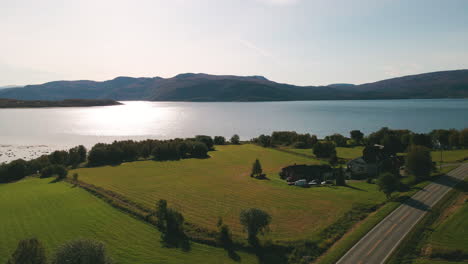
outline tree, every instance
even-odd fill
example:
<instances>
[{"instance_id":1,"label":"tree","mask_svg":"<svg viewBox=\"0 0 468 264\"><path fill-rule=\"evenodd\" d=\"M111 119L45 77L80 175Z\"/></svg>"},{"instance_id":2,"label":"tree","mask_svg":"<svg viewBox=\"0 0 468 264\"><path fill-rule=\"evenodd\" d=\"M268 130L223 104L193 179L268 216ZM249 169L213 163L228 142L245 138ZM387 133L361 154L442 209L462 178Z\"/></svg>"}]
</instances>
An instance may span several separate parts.
<instances>
[{"instance_id":1,"label":"tree","mask_svg":"<svg viewBox=\"0 0 468 264\"><path fill-rule=\"evenodd\" d=\"M432 140L430 136L426 134L420 134L416 133L411 135L411 144L413 145L417 145L424 146L428 148L432 148ZM444 145L447 146L447 144Z\"/></svg>"},{"instance_id":2,"label":"tree","mask_svg":"<svg viewBox=\"0 0 468 264\"><path fill-rule=\"evenodd\" d=\"M425 147L421 146L412 146L406 157L405 165L408 172L416 177L417 179L422 180L428 178L432 169L433 164L432 163L432 158L430 152L430 150Z\"/></svg>"},{"instance_id":3,"label":"tree","mask_svg":"<svg viewBox=\"0 0 468 264\"><path fill-rule=\"evenodd\" d=\"M21 240L18 245L15 251L10 258L7 263L10 264L47 264L46 254L45 250L42 244L35 238L30 238L32 239Z\"/></svg>"},{"instance_id":4,"label":"tree","mask_svg":"<svg viewBox=\"0 0 468 264\"><path fill-rule=\"evenodd\" d=\"M224 145L226 141L224 137L222 136L215 136L214 139L214 144L217 145Z\"/></svg>"},{"instance_id":5,"label":"tree","mask_svg":"<svg viewBox=\"0 0 468 264\"><path fill-rule=\"evenodd\" d=\"M272 145L271 140L271 136L266 135L262 134L257 138L255 139L255 143L256 143L263 147L270 147Z\"/></svg>"},{"instance_id":6,"label":"tree","mask_svg":"<svg viewBox=\"0 0 468 264\"><path fill-rule=\"evenodd\" d=\"M331 157L336 154L335 144L332 142L318 142L314 145L313 150L313 152L316 157L321 158L327 158Z\"/></svg>"},{"instance_id":7,"label":"tree","mask_svg":"<svg viewBox=\"0 0 468 264\"><path fill-rule=\"evenodd\" d=\"M184 222L184 218L182 214L176 210L169 207L166 211L165 222L164 224L165 228L161 235L161 239L164 245L169 246L184 246L182 247L188 246L188 237L185 235L183 226Z\"/></svg>"},{"instance_id":8,"label":"tree","mask_svg":"<svg viewBox=\"0 0 468 264\"><path fill-rule=\"evenodd\" d=\"M354 130L350 131L351 140L352 139L357 143L359 144L362 143L362 142L364 135L360 130Z\"/></svg>"},{"instance_id":9,"label":"tree","mask_svg":"<svg viewBox=\"0 0 468 264\"><path fill-rule=\"evenodd\" d=\"M254 246L258 246L258 240L257 236L260 232L260 234L264 234L264 232L268 230L268 227L271 221L271 216L267 213L259 209L255 208L250 208L252 209L242 210L240 214L240 223L243 225L244 229L248 234L248 241L250 245Z\"/></svg>"},{"instance_id":10,"label":"tree","mask_svg":"<svg viewBox=\"0 0 468 264\"><path fill-rule=\"evenodd\" d=\"M206 158L208 155L208 148L204 143L200 142L194 142L192 145L191 155L195 158Z\"/></svg>"},{"instance_id":11,"label":"tree","mask_svg":"<svg viewBox=\"0 0 468 264\"><path fill-rule=\"evenodd\" d=\"M47 178L56 175L58 180L63 179L67 176L68 172L66 168L62 165L49 165L41 170L41 174L40 177L43 178Z\"/></svg>"},{"instance_id":12,"label":"tree","mask_svg":"<svg viewBox=\"0 0 468 264\"><path fill-rule=\"evenodd\" d=\"M87 150L83 145L79 145L77 150L80 158L80 163L85 162L86 160L87 154Z\"/></svg>"},{"instance_id":13,"label":"tree","mask_svg":"<svg viewBox=\"0 0 468 264\"><path fill-rule=\"evenodd\" d=\"M236 145L240 144L240 137L236 134L234 134L231 138L230 140L231 144L235 144Z\"/></svg>"},{"instance_id":14,"label":"tree","mask_svg":"<svg viewBox=\"0 0 468 264\"><path fill-rule=\"evenodd\" d=\"M464 128L466 129L461 130L459 134L459 143L461 147L468 148L468 128Z\"/></svg>"},{"instance_id":15,"label":"tree","mask_svg":"<svg viewBox=\"0 0 468 264\"><path fill-rule=\"evenodd\" d=\"M224 224L223 223L222 218L219 218L217 225L218 227L218 232L217 241L219 245L228 250L232 249L233 244L232 235L228 226Z\"/></svg>"},{"instance_id":16,"label":"tree","mask_svg":"<svg viewBox=\"0 0 468 264\"><path fill-rule=\"evenodd\" d=\"M253 164L251 173L251 177L255 177L257 178L261 177L262 173L262 168L260 163L258 159L257 158Z\"/></svg>"},{"instance_id":17,"label":"tree","mask_svg":"<svg viewBox=\"0 0 468 264\"><path fill-rule=\"evenodd\" d=\"M335 134L326 137L325 140L334 142L336 146L341 147L345 147L347 144L347 138L340 134L335 133Z\"/></svg>"},{"instance_id":18,"label":"tree","mask_svg":"<svg viewBox=\"0 0 468 264\"><path fill-rule=\"evenodd\" d=\"M64 165L68 164L69 154L67 151L54 151L49 155L49 159L52 164L57 164Z\"/></svg>"},{"instance_id":19,"label":"tree","mask_svg":"<svg viewBox=\"0 0 468 264\"><path fill-rule=\"evenodd\" d=\"M210 136L202 135L197 135L195 138L195 140L203 143L207 146L209 150L213 150L214 145L214 141L213 140Z\"/></svg>"},{"instance_id":20,"label":"tree","mask_svg":"<svg viewBox=\"0 0 468 264\"><path fill-rule=\"evenodd\" d=\"M340 165L338 173L335 180L335 185L340 186L346 186L346 184L345 177L343 173L343 169Z\"/></svg>"},{"instance_id":21,"label":"tree","mask_svg":"<svg viewBox=\"0 0 468 264\"><path fill-rule=\"evenodd\" d=\"M330 156L328 160L329 160L329 164L333 167L335 166L339 163L338 156L337 158L336 154L332 154L332 156Z\"/></svg>"},{"instance_id":22,"label":"tree","mask_svg":"<svg viewBox=\"0 0 468 264\"><path fill-rule=\"evenodd\" d=\"M377 184L380 191L381 191L386 195L387 199L390 199L392 193L398 190L400 183L399 177L391 173L386 172L380 175L377 180Z\"/></svg>"},{"instance_id":23,"label":"tree","mask_svg":"<svg viewBox=\"0 0 468 264\"><path fill-rule=\"evenodd\" d=\"M460 146L460 133L456 130L450 130L450 134L448 139L448 143L451 148L455 148Z\"/></svg>"},{"instance_id":24,"label":"tree","mask_svg":"<svg viewBox=\"0 0 468 264\"><path fill-rule=\"evenodd\" d=\"M65 264L63 263L72 264L111 264L112 262L110 258L107 254L104 244L100 242L88 239L79 239L77 240L69 241L59 247L56 252L53 258L52 264Z\"/></svg>"},{"instance_id":25,"label":"tree","mask_svg":"<svg viewBox=\"0 0 468 264\"><path fill-rule=\"evenodd\" d=\"M157 219L156 224L157 229L162 232L165 230L165 224L167 212L167 201L163 199L160 199L157 204L156 206L156 210L155 215Z\"/></svg>"}]
</instances>

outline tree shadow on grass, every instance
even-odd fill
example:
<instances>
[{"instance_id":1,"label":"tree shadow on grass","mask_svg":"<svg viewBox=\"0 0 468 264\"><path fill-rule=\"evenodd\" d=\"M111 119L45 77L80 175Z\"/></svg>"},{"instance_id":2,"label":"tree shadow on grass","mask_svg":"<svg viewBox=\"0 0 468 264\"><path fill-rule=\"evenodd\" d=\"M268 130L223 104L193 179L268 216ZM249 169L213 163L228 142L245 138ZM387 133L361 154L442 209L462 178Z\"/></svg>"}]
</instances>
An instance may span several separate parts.
<instances>
[{"instance_id":1,"label":"tree shadow on grass","mask_svg":"<svg viewBox=\"0 0 468 264\"><path fill-rule=\"evenodd\" d=\"M355 187L347 184L343 186L345 187L356 190L361 191L367 192L369 191L356 187Z\"/></svg>"},{"instance_id":2,"label":"tree shadow on grass","mask_svg":"<svg viewBox=\"0 0 468 264\"><path fill-rule=\"evenodd\" d=\"M284 249L285 248L274 245L269 245L271 246L257 247L255 248L255 252L254 252L257 257L260 264L286 264L288 263L287 252L286 253Z\"/></svg>"}]
</instances>

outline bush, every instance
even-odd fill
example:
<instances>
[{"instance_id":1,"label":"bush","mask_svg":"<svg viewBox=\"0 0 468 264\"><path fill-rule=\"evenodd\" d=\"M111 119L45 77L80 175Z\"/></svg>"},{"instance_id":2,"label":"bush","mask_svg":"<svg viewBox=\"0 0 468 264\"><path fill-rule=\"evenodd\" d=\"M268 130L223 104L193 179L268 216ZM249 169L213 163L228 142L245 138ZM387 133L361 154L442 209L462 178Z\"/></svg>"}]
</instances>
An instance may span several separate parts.
<instances>
[{"instance_id":1,"label":"bush","mask_svg":"<svg viewBox=\"0 0 468 264\"><path fill-rule=\"evenodd\" d=\"M107 254L103 243L92 240L86 239L78 239L66 243L59 247L55 254L53 258L52 264L65 264L63 263L72 264L111 264L112 262L110 258Z\"/></svg>"},{"instance_id":2,"label":"bush","mask_svg":"<svg viewBox=\"0 0 468 264\"><path fill-rule=\"evenodd\" d=\"M47 263L45 250L42 244L35 238L30 238L32 239L28 239L20 241L15 251L12 255L10 259L8 260L7 264L45 264Z\"/></svg>"}]
</instances>

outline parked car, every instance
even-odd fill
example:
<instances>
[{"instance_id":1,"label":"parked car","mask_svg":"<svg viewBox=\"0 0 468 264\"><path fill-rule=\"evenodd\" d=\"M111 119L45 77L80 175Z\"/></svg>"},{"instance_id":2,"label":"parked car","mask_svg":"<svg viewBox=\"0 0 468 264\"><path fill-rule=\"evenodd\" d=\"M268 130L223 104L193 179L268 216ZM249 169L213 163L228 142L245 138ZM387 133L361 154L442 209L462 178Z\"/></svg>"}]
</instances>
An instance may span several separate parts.
<instances>
[{"instance_id":1,"label":"parked car","mask_svg":"<svg viewBox=\"0 0 468 264\"><path fill-rule=\"evenodd\" d=\"M299 186L303 187L307 186L307 181L304 179L300 179L302 180L299 180L295 182L295 186Z\"/></svg>"},{"instance_id":2,"label":"parked car","mask_svg":"<svg viewBox=\"0 0 468 264\"><path fill-rule=\"evenodd\" d=\"M307 184L310 186L317 186L320 184L314 180L311 181Z\"/></svg>"}]
</instances>

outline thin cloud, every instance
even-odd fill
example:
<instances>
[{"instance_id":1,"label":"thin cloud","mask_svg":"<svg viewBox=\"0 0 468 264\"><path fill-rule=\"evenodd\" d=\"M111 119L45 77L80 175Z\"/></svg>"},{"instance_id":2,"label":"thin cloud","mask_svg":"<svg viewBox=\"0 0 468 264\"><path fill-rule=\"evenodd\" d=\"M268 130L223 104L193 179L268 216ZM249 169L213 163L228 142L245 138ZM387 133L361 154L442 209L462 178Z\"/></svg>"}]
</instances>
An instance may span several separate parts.
<instances>
[{"instance_id":1,"label":"thin cloud","mask_svg":"<svg viewBox=\"0 0 468 264\"><path fill-rule=\"evenodd\" d=\"M258 0L256 1L262 2L267 4L276 5L293 5L299 2L301 0Z\"/></svg>"},{"instance_id":2,"label":"thin cloud","mask_svg":"<svg viewBox=\"0 0 468 264\"><path fill-rule=\"evenodd\" d=\"M273 55L269 52L266 50L259 47L253 43L244 39L238 39L237 41L245 47L254 51L262 56L270 58L273 58Z\"/></svg>"}]
</instances>

